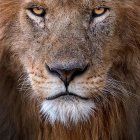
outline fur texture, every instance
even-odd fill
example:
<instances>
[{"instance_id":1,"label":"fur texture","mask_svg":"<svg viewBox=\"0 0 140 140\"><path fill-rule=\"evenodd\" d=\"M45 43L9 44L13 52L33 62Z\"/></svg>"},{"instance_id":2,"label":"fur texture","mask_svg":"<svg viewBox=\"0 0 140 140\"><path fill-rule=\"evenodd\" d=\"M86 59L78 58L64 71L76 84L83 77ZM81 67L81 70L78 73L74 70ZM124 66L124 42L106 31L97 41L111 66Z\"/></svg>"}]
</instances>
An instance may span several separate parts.
<instances>
[{"instance_id":1,"label":"fur texture","mask_svg":"<svg viewBox=\"0 0 140 140\"><path fill-rule=\"evenodd\" d=\"M140 134L140 69L140 7L139 0L111 0L107 1L97 0L24 0L0 0L0 90L0 140L140 140ZM61 64L64 68L74 63L82 65L89 63L89 69L82 75L74 79L70 84L68 88L69 91L78 95L90 99L88 100L82 100L76 97L61 98L56 100L45 100L48 98L57 94L57 92L64 92L65 88L63 82L57 77L49 73L45 68L45 64L51 67L57 64ZM33 3L43 7L46 11L46 18L37 17L31 13L28 9ZM110 9L106 15L95 19L91 16L92 10L96 7L105 5Z\"/></svg>"}]
</instances>

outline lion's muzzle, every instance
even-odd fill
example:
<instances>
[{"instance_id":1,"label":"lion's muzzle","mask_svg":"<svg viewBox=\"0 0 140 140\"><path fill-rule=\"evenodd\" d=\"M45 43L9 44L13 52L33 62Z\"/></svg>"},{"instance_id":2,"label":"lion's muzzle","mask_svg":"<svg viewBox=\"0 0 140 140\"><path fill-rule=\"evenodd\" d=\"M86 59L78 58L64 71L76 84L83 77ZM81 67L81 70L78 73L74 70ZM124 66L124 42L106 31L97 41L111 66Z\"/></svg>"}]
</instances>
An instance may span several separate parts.
<instances>
[{"instance_id":1,"label":"lion's muzzle","mask_svg":"<svg viewBox=\"0 0 140 140\"><path fill-rule=\"evenodd\" d=\"M80 76L86 72L89 66L89 65L85 63L86 64L76 63L70 64L72 63L68 64L67 66L61 64L57 64L52 67L51 67L46 64L46 68L47 72L48 72L52 75L61 79L63 82L65 86L66 92L62 93L59 93L59 94L52 97L48 97L48 99L54 99L58 98L62 96L73 96L78 97L82 99L84 99L84 97L79 96L74 93L70 93L68 90L69 85L70 83L75 77Z\"/></svg>"}]
</instances>

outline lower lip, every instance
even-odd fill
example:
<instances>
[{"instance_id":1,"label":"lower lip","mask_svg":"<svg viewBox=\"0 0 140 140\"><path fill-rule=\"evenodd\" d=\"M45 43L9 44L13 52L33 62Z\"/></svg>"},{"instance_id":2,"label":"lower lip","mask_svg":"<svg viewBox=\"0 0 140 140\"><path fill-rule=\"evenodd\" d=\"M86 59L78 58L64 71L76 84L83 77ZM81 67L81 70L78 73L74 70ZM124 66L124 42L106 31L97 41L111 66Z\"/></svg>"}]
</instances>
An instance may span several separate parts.
<instances>
[{"instance_id":1,"label":"lower lip","mask_svg":"<svg viewBox=\"0 0 140 140\"><path fill-rule=\"evenodd\" d=\"M46 100L54 100L62 97L64 99L77 99L88 100L88 98L82 97L77 95L73 93L62 93L58 94L58 95L46 98Z\"/></svg>"}]
</instances>

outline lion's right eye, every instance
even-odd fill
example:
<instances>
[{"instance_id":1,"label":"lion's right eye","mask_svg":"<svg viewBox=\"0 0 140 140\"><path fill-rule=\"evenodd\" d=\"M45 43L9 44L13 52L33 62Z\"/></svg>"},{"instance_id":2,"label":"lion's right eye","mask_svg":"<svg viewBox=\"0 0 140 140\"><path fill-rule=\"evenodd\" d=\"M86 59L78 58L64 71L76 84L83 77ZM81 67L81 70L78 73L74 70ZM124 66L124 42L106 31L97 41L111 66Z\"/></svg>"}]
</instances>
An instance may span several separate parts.
<instances>
[{"instance_id":1,"label":"lion's right eye","mask_svg":"<svg viewBox=\"0 0 140 140\"><path fill-rule=\"evenodd\" d=\"M92 15L94 18L99 17L103 15L108 11L109 11L109 8L101 7L97 8L96 7L93 11Z\"/></svg>"},{"instance_id":2,"label":"lion's right eye","mask_svg":"<svg viewBox=\"0 0 140 140\"><path fill-rule=\"evenodd\" d=\"M26 10L27 17L28 21L34 21L32 23L36 26L38 26L42 28L46 27L45 26L45 19L47 11L47 8L46 7L42 5L34 4L33 5L32 3L28 5L25 10Z\"/></svg>"},{"instance_id":3,"label":"lion's right eye","mask_svg":"<svg viewBox=\"0 0 140 140\"><path fill-rule=\"evenodd\" d=\"M40 7L33 7L28 9L36 16L40 17L44 17L46 13L46 10L44 8Z\"/></svg>"},{"instance_id":4,"label":"lion's right eye","mask_svg":"<svg viewBox=\"0 0 140 140\"><path fill-rule=\"evenodd\" d=\"M91 16L91 20L94 24L99 23L106 19L110 14L111 9L110 8L105 6L100 6L102 7L98 7L94 9L93 10Z\"/></svg>"}]
</instances>

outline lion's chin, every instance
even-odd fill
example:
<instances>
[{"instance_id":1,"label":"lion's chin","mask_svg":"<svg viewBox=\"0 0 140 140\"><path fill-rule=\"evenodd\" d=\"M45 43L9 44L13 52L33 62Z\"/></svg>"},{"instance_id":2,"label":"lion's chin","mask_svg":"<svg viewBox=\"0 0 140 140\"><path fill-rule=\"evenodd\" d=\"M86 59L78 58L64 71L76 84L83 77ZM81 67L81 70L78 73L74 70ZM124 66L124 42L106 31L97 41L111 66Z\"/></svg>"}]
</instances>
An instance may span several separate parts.
<instances>
[{"instance_id":1,"label":"lion's chin","mask_svg":"<svg viewBox=\"0 0 140 140\"><path fill-rule=\"evenodd\" d=\"M56 122L61 123L65 125L68 125L70 123L76 124L80 122L88 121L92 115L93 116L94 116L95 104L92 100L83 100L79 98L75 97L69 97L65 96L54 100L45 100L41 105L41 113L47 122L52 123L50 124L58 123Z\"/></svg>"}]
</instances>

